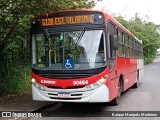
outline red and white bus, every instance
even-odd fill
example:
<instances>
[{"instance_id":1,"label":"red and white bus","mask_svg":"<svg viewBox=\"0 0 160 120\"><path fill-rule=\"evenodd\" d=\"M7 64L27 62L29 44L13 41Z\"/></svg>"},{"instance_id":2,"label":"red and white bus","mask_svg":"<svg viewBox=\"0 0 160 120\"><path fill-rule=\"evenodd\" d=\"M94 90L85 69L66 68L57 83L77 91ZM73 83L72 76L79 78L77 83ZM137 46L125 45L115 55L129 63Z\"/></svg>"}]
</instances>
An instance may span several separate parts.
<instances>
[{"instance_id":1,"label":"red and white bus","mask_svg":"<svg viewBox=\"0 0 160 120\"><path fill-rule=\"evenodd\" d=\"M86 102L90 103L101 102L110 102L112 101L115 105L119 104L119 100L122 92L126 91L129 87L138 87L138 83L143 73L143 60L142 41L139 40L130 32L112 17L108 14L100 11L86 10L65 10L51 13L48 13L37 16L32 20L31 31L32 62L32 74L31 72L32 80L32 88L33 100L44 101L67 102Z\"/></svg>"}]
</instances>

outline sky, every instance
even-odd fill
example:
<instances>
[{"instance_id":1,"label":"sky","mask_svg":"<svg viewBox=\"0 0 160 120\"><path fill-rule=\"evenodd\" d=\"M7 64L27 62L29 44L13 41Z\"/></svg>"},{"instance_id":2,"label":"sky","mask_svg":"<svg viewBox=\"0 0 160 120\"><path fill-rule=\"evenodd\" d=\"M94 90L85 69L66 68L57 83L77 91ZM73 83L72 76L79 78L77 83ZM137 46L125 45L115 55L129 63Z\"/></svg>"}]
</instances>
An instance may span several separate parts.
<instances>
[{"instance_id":1,"label":"sky","mask_svg":"<svg viewBox=\"0 0 160 120\"><path fill-rule=\"evenodd\" d=\"M137 14L138 12L138 16L144 20L148 22L152 22L158 25L160 25L160 0L102 0L102 2L97 2L97 4L94 9L98 10L102 10L107 12L111 14L121 15L122 16L126 19L128 20L134 17L136 12Z\"/></svg>"}]
</instances>

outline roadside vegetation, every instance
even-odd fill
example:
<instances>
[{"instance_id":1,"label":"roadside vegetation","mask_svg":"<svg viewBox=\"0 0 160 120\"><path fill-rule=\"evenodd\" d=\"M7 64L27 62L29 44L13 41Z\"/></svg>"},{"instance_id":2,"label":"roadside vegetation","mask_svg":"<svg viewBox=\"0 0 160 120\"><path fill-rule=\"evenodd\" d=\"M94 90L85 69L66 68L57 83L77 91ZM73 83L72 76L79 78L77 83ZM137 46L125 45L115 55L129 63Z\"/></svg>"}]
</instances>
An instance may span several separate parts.
<instances>
[{"instance_id":1,"label":"roadside vegetation","mask_svg":"<svg viewBox=\"0 0 160 120\"><path fill-rule=\"evenodd\" d=\"M47 12L52 12L56 10L67 9L73 9L92 8L95 4L94 0L25 0L27 1L21 0L1 0L0 3L0 95L15 94L23 93L31 89L30 70L30 41L29 35L30 33L30 22L34 15L35 15ZM115 18L138 37L138 38L143 40L144 46L144 58L146 64L150 63L155 57L156 50L159 46L160 36L156 32L156 25L152 23L143 21L138 17L128 21L124 20L121 16L115 17Z\"/></svg>"},{"instance_id":2,"label":"roadside vegetation","mask_svg":"<svg viewBox=\"0 0 160 120\"><path fill-rule=\"evenodd\" d=\"M0 3L0 96L3 95L12 94L23 93L30 90L31 89L30 70L30 40L29 36L30 32L30 26L31 20L33 17L35 15L47 12L52 12L56 10L67 9L74 9L91 8L95 5L94 0L61 0L25 0L27 1L21 0L1 0Z\"/></svg>"},{"instance_id":3,"label":"roadside vegetation","mask_svg":"<svg viewBox=\"0 0 160 120\"><path fill-rule=\"evenodd\" d=\"M160 33L158 33L159 31L160 26L159 25L155 25L155 24L151 22L144 21L137 15L139 14L135 14L135 17L134 17L128 21L123 18L122 16L115 16L116 19L129 30L139 39L143 41L143 49L144 59L144 63L147 64L152 63L152 62L155 58L157 49L160 48Z\"/></svg>"}]
</instances>

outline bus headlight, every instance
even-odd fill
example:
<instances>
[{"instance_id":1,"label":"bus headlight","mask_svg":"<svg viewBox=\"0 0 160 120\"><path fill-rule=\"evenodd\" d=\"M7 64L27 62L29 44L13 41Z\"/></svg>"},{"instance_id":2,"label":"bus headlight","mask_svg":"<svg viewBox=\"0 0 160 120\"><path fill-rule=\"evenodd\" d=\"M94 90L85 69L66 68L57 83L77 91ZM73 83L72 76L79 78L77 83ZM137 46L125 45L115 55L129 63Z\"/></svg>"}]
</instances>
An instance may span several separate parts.
<instances>
[{"instance_id":1,"label":"bus headlight","mask_svg":"<svg viewBox=\"0 0 160 120\"><path fill-rule=\"evenodd\" d=\"M41 90L45 90L45 86L42 85L36 82L36 81L33 77L32 80L31 80L33 85L39 89Z\"/></svg>"},{"instance_id":2,"label":"bus headlight","mask_svg":"<svg viewBox=\"0 0 160 120\"><path fill-rule=\"evenodd\" d=\"M36 82L37 81L33 78L31 79L32 83Z\"/></svg>"},{"instance_id":3,"label":"bus headlight","mask_svg":"<svg viewBox=\"0 0 160 120\"><path fill-rule=\"evenodd\" d=\"M100 79L96 82L91 84L84 87L86 90L92 90L97 88L106 83L107 79L108 79L108 75L106 75Z\"/></svg>"}]
</instances>

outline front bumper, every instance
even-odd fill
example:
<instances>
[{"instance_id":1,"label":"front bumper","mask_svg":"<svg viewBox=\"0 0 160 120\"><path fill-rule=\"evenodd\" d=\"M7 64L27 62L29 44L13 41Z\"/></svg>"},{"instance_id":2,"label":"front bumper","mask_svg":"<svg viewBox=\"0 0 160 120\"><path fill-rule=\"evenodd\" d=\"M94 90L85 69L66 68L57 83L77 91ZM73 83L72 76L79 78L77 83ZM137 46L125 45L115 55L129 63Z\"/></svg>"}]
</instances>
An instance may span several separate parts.
<instances>
[{"instance_id":1,"label":"front bumper","mask_svg":"<svg viewBox=\"0 0 160 120\"><path fill-rule=\"evenodd\" d=\"M46 101L63 102L87 102L91 103L102 102L109 102L109 91L106 85L103 84L103 85L93 90L91 90L87 91L82 88L68 89L56 89L48 88L44 91L39 89L32 84L32 94L33 100L42 101ZM66 98L59 97L58 94L59 92L70 93L70 97Z\"/></svg>"}]
</instances>

